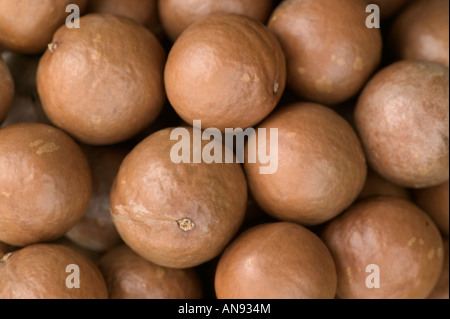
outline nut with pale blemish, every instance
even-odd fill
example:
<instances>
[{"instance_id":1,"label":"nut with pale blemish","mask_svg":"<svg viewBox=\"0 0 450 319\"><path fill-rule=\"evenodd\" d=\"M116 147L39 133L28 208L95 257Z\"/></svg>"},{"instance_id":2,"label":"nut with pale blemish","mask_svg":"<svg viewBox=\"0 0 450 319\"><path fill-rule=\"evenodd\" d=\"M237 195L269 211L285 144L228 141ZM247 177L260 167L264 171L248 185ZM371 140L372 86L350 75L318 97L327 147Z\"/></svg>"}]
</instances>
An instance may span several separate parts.
<instances>
[{"instance_id":1,"label":"nut with pale blemish","mask_svg":"<svg viewBox=\"0 0 450 319\"><path fill-rule=\"evenodd\" d=\"M111 14L89 14L82 16L79 20L81 27L71 29L63 25L53 34L52 45L40 59L36 77L38 93L43 108L51 123L85 144L96 145L113 145L132 138L153 123L160 113L165 100L163 81L164 64L166 59L164 49L156 37L148 29L129 19ZM59 45L55 52L54 44Z\"/></svg>"},{"instance_id":2,"label":"nut with pale blemish","mask_svg":"<svg viewBox=\"0 0 450 319\"><path fill-rule=\"evenodd\" d=\"M194 229L195 225L195 223L189 218L185 218L178 220L177 223L180 229L186 232L188 232Z\"/></svg>"},{"instance_id":3,"label":"nut with pale blemish","mask_svg":"<svg viewBox=\"0 0 450 319\"><path fill-rule=\"evenodd\" d=\"M392 196L380 196L361 200L327 225L322 233L322 238L332 254L336 263L338 278L337 299L407 299L414 298L422 299L427 297L438 280L443 264L443 258L439 257L439 251L443 249L442 237L428 215L410 201ZM379 265L381 280L380 288L371 289L366 286L366 280L368 275L365 271L369 260L371 264ZM353 271L349 276L349 264Z\"/></svg>"},{"instance_id":4,"label":"nut with pale blemish","mask_svg":"<svg viewBox=\"0 0 450 319\"><path fill-rule=\"evenodd\" d=\"M291 0L281 2L273 13L268 25L278 38L283 48L287 58L288 86L303 99L313 102L329 105L335 105L355 97L376 69L381 59L382 47L382 37L379 29L368 29L364 22L367 17L362 0L319 1L315 0ZM340 26L335 28L329 26Z\"/></svg>"},{"instance_id":5,"label":"nut with pale blemish","mask_svg":"<svg viewBox=\"0 0 450 319\"><path fill-rule=\"evenodd\" d=\"M332 93L334 89L333 82L330 80L324 77L323 77L316 81L315 86L317 91L323 93Z\"/></svg>"},{"instance_id":6,"label":"nut with pale blemish","mask_svg":"<svg viewBox=\"0 0 450 319\"><path fill-rule=\"evenodd\" d=\"M90 199L92 184L90 171L86 158L74 140L65 133L48 125L32 123L11 124L0 131L0 184L2 188L0 195L0 241L19 247L45 241L50 241L61 236L71 228L83 214Z\"/></svg>"},{"instance_id":7,"label":"nut with pale blemish","mask_svg":"<svg viewBox=\"0 0 450 319\"><path fill-rule=\"evenodd\" d=\"M354 123L364 147L370 167L385 179L400 186L417 189L437 186L449 180L449 149L448 145L449 129L449 73L448 68L437 63L414 60L402 60L385 67L375 74L365 87L358 99L354 114ZM433 77L429 74L440 73L446 74L441 77Z\"/></svg>"}]
</instances>

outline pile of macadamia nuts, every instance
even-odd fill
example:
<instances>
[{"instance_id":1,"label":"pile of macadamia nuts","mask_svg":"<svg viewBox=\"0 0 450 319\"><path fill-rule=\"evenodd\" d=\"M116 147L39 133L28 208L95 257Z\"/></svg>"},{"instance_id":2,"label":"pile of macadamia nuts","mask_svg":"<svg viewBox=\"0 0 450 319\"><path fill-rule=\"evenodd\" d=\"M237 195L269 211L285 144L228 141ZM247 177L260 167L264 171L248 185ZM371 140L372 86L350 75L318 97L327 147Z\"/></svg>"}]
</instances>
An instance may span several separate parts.
<instances>
[{"instance_id":1,"label":"pile of macadamia nuts","mask_svg":"<svg viewBox=\"0 0 450 319\"><path fill-rule=\"evenodd\" d=\"M449 299L449 0L73 0L0 0L0 299Z\"/></svg>"}]
</instances>

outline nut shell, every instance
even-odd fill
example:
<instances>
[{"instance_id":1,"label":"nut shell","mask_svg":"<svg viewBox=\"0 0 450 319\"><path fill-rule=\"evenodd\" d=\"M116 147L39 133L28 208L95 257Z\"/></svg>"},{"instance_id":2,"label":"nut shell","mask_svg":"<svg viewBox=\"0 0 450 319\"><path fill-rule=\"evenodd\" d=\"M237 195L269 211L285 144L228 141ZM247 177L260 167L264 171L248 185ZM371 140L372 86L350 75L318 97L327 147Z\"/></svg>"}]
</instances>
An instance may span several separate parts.
<instances>
[{"instance_id":1,"label":"nut shell","mask_svg":"<svg viewBox=\"0 0 450 319\"><path fill-rule=\"evenodd\" d=\"M126 18L108 14L89 14L80 19L81 28L77 29L60 28L54 35L52 43L41 59L37 75L37 86L44 110L53 124L66 131L84 144L100 145L116 144L134 136L151 124L159 114L165 100L163 85L163 73L165 54L161 45L154 35L146 28Z\"/></svg>"},{"instance_id":2,"label":"nut shell","mask_svg":"<svg viewBox=\"0 0 450 319\"><path fill-rule=\"evenodd\" d=\"M272 216L281 220L295 222L305 225L317 225L325 222L333 218L350 206L362 190L366 178L367 170L364 153L360 142L355 132L347 122L331 109L317 104L307 103L299 103L285 106L274 113L259 125L255 138L259 139L259 129L265 128L267 138L271 133L270 128L278 128L278 170L273 174L261 174L260 168L267 166L258 159L255 165L246 159L245 168L251 192L259 206ZM245 154L249 154L249 143L247 143ZM267 139L267 150L271 149L268 137Z\"/></svg>"},{"instance_id":3,"label":"nut shell","mask_svg":"<svg viewBox=\"0 0 450 319\"><path fill-rule=\"evenodd\" d=\"M24 246L35 243L52 240L63 235L81 218L89 202L92 190L92 183L90 170L86 158L77 144L68 135L53 127L41 124L26 123L10 125L0 130L0 240L14 246Z\"/></svg>"},{"instance_id":4,"label":"nut shell","mask_svg":"<svg viewBox=\"0 0 450 319\"><path fill-rule=\"evenodd\" d=\"M449 1L445 0L422 0L418 1L411 1L410 5L406 7L396 19L392 27L389 38L391 48L399 59L411 59L429 61L440 63L448 67L449 65Z\"/></svg>"},{"instance_id":5,"label":"nut shell","mask_svg":"<svg viewBox=\"0 0 450 319\"><path fill-rule=\"evenodd\" d=\"M249 18L237 15L220 15L206 18L191 25L176 42L170 51L165 71L165 82L168 99L173 107L183 120L191 126L194 120L201 120L203 129L214 127L223 131L227 128L241 128L245 129L258 123L266 117L274 110L282 95L285 87L286 73L285 57L278 41L264 25Z\"/></svg>"},{"instance_id":6,"label":"nut shell","mask_svg":"<svg viewBox=\"0 0 450 319\"><path fill-rule=\"evenodd\" d=\"M265 224L254 227L241 234L226 250L219 260L215 278L215 289L218 299L334 299L337 281L335 266L329 251L321 240L314 234L300 225L282 222L278 223Z\"/></svg>"},{"instance_id":7,"label":"nut shell","mask_svg":"<svg viewBox=\"0 0 450 319\"><path fill-rule=\"evenodd\" d=\"M110 299L202 299L202 284L198 275L194 269L172 269L158 266L144 259L132 251L129 247L123 245L115 248L107 252L101 259L98 264L107 284Z\"/></svg>"},{"instance_id":8,"label":"nut shell","mask_svg":"<svg viewBox=\"0 0 450 319\"><path fill-rule=\"evenodd\" d=\"M53 244L34 244L26 247L12 253L0 261L0 299L108 299L108 294L105 282L102 275L93 262L74 250L65 246ZM71 274L75 274L74 270L67 271L68 265L76 265L79 269L79 288L68 288L67 281L74 283L70 278Z\"/></svg>"},{"instance_id":9,"label":"nut shell","mask_svg":"<svg viewBox=\"0 0 450 319\"><path fill-rule=\"evenodd\" d=\"M51 0L43 0L39 1L29 0L16 1L4 0L0 0L0 8L3 8L0 12L0 46L12 51L27 54L37 54L43 52L51 41L52 35L59 27L65 23L65 19L71 13L66 13L66 8L68 4L75 4L79 6L81 13L84 9L88 0L73 0L69 1Z\"/></svg>"},{"instance_id":10,"label":"nut shell","mask_svg":"<svg viewBox=\"0 0 450 319\"><path fill-rule=\"evenodd\" d=\"M336 263L338 280L337 298L342 299L424 299L429 295L436 284L441 273L444 260L444 249L441 235L430 217L410 201L393 197L378 197L365 200L355 205L342 215L327 225L322 235L323 240L330 250ZM371 288L366 284L369 279L372 283L371 272L366 270L369 265L377 265L379 270L380 288Z\"/></svg>"},{"instance_id":11,"label":"nut shell","mask_svg":"<svg viewBox=\"0 0 450 319\"><path fill-rule=\"evenodd\" d=\"M382 44L382 38L379 29L370 29L366 27L366 17L365 6L361 0L288 0L282 2L274 11L268 25L280 41L287 58L288 86L303 98L309 101L330 105L344 102L357 94L375 70L381 60Z\"/></svg>"},{"instance_id":12,"label":"nut shell","mask_svg":"<svg viewBox=\"0 0 450 319\"><path fill-rule=\"evenodd\" d=\"M371 167L383 177L391 182L405 187L416 188L422 188L435 186L445 182L449 179L449 73L448 68L436 63L415 61L408 60L395 63L378 72L367 85L358 100L354 118L357 130L363 143L368 161Z\"/></svg>"},{"instance_id":13,"label":"nut shell","mask_svg":"<svg viewBox=\"0 0 450 319\"><path fill-rule=\"evenodd\" d=\"M237 232L244 220L247 198L247 183L241 167L236 163L229 164L205 163L197 164L173 163L171 159L171 149L177 143L170 140L172 129L168 128L153 134L138 145L126 158L122 164L111 192L111 201L112 217L118 231L125 243L134 251L146 259L158 265L171 268L190 268L206 262L219 255ZM193 130L190 128L185 130L192 136ZM193 148L191 141L191 156ZM207 143L203 141L202 148Z\"/></svg>"}]
</instances>

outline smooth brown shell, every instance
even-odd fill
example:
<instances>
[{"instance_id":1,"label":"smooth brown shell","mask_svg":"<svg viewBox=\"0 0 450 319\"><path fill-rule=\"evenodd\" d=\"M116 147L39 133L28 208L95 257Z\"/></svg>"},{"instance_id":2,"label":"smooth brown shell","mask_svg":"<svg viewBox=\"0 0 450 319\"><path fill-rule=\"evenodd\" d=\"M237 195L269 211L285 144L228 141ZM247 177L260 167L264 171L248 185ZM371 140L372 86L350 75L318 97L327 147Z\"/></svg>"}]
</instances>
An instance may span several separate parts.
<instances>
[{"instance_id":1,"label":"smooth brown shell","mask_svg":"<svg viewBox=\"0 0 450 319\"><path fill-rule=\"evenodd\" d=\"M9 255L6 255L0 263L0 299L108 299L108 294L105 282L100 272L93 262L74 250L64 246L52 244L35 244L13 252ZM67 282L71 275L75 273L73 270L66 271L69 265L75 265L79 267L80 288L67 288Z\"/></svg>"},{"instance_id":2,"label":"smooth brown shell","mask_svg":"<svg viewBox=\"0 0 450 319\"><path fill-rule=\"evenodd\" d=\"M274 11L268 25L280 41L287 58L288 84L296 93L306 100L329 105L346 101L356 95L375 70L381 60L382 38L379 29L370 29L366 27L366 20L367 16L364 5L361 0L285 0Z\"/></svg>"},{"instance_id":3,"label":"smooth brown shell","mask_svg":"<svg viewBox=\"0 0 450 319\"><path fill-rule=\"evenodd\" d=\"M192 0L188 1L184 0L158 0L158 9L160 18L166 33L172 41L175 41L185 29L195 22L209 16L223 14L240 14L259 21L265 23L269 17L273 4L273 0Z\"/></svg>"},{"instance_id":4,"label":"smooth brown shell","mask_svg":"<svg viewBox=\"0 0 450 319\"><path fill-rule=\"evenodd\" d=\"M65 23L65 19L71 12L66 12L66 7L70 4L74 4L78 5L82 14L88 0L68 0L64 1L58 0L39 0L41 1L29 0L14 1L6 0L0 0L0 40L0 46L12 51L28 54L35 54L43 52L51 40L53 34L59 27Z\"/></svg>"},{"instance_id":5,"label":"smooth brown shell","mask_svg":"<svg viewBox=\"0 0 450 319\"><path fill-rule=\"evenodd\" d=\"M363 189L357 199L363 199L368 198L374 196L394 196L406 199L411 201L411 195L408 189L388 181L371 169L369 169L367 177L366 182Z\"/></svg>"},{"instance_id":6,"label":"smooth brown shell","mask_svg":"<svg viewBox=\"0 0 450 319\"><path fill-rule=\"evenodd\" d=\"M436 226L429 216L412 203L403 199L392 197L379 197L367 199L355 205L342 215L327 225L322 235L323 240L330 250L336 263L338 280L337 298L342 299L423 299L428 296L436 284L441 273L444 255L442 238ZM373 271L366 268L371 265L378 265L380 280L380 288L370 288L366 285Z\"/></svg>"},{"instance_id":7,"label":"smooth brown shell","mask_svg":"<svg viewBox=\"0 0 450 319\"><path fill-rule=\"evenodd\" d=\"M14 97L15 88L14 87L14 82L10 72L0 55L0 125L6 117L11 107Z\"/></svg>"},{"instance_id":8,"label":"smooth brown shell","mask_svg":"<svg viewBox=\"0 0 450 319\"><path fill-rule=\"evenodd\" d=\"M193 120L202 120L202 128L217 128L223 131L227 128L241 128L245 129L258 123L271 113L276 106L282 95L285 87L286 73L285 57L279 43L271 32L262 24L244 16L230 14L208 17L191 25L178 39L170 51L165 70L165 82L168 99L173 107L183 120L192 125Z\"/></svg>"},{"instance_id":9,"label":"smooth brown shell","mask_svg":"<svg viewBox=\"0 0 450 319\"><path fill-rule=\"evenodd\" d=\"M81 218L90 200L92 185L90 170L86 158L77 144L68 135L53 127L41 124L25 123L11 125L0 130L0 240L15 246L23 246L39 242L51 240L63 235L67 231Z\"/></svg>"},{"instance_id":10,"label":"smooth brown shell","mask_svg":"<svg viewBox=\"0 0 450 319\"><path fill-rule=\"evenodd\" d=\"M388 180L405 187L418 188L430 187L443 183L449 179L449 73L448 68L436 63L415 61L401 61L388 66L375 75L365 88L358 100L355 112L355 125L363 143L368 160L372 168L382 176Z\"/></svg>"},{"instance_id":11,"label":"smooth brown shell","mask_svg":"<svg viewBox=\"0 0 450 319\"><path fill-rule=\"evenodd\" d=\"M52 43L41 59L37 75L37 86L44 110L53 124L69 133L83 143L98 145L116 144L134 136L152 123L160 113L165 99L163 84L163 73L165 54L161 45L154 35L146 28L126 18L108 14L90 14L82 17L79 22L84 27L77 29L60 28L53 37Z\"/></svg>"},{"instance_id":12,"label":"smooth brown shell","mask_svg":"<svg viewBox=\"0 0 450 319\"><path fill-rule=\"evenodd\" d=\"M130 147L118 146L96 147L83 145L83 149L89 161L93 178L93 193L88 207L83 216L73 228L65 234L71 240L84 248L99 252L103 252L121 243L121 240L110 215L110 193L113 182L116 177L123 160L130 150Z\"/></svg>"},{"instance_id":13,"label":"smooth brown shell","mask_svg":"<svg viewBox=\"0 0 450 319\"><path fill-rule=\"evenodd\" d=\"M111 192L111 200L112 218L121 237L128 246L146 259L158 265L173 268L190 268L208 261L220 254L242 225L245 213L247 197L247 183L241 167L236 162L229 164L206 163L196 164L174 164L171 159L171 148L179 142L170 140L172 129L168 128L153 134L138 145L126 158L122 164ZM190 151L192 156L193 145L192 140L193 132L192 128L185 128L191 135ZM205 140L202 144L202 150L205 145Z\"/></svg>"},{"instance_id":14,"label":"smooth brown shell","mask_svg":"<svg viewBox=\"0 0 450 319\"><path fill-rule=\"evenodd\" d=\"M415 201L423 210L429 214L443 234L447 237L449 236L449 182L447 182L437 186L429 188L415 190Z\"/></svg>"},{"instance_id":15,"label":"smooth brown shell","mask_svg":"<svg viewBox=\"0 0 450 319\"><path fill-rule=\"evenodd\" d=\"M271 127L278 129L278 171L273 174L262 175L260 169L268 164L261 164L257 157L257 163L253 164L246 160L245 168L251 191L258 205L273 217L286 221L293 221L306 225L316 225L326 222L342 212L352 204L362 190L366 178L367 170L364 154L361 144L354 130L346 121L331 109L317 104L307 103L299 103L285 106L274 113L258 126L257 130L265 128L267 136L267 150L270 150L269 136ZM249 154L249 147L247 142L245 154ZM256 132L257 140L260 132Z\"/></svg>"},{"instance_id":16,"label":"smooth brown shell","mask_svg":"<svg viewBox=\"0 0 450 319\"><path fill-rule=\"evenodd\" d=\"M387 19L393 16L399 12L408 2L413 2L410 0L363 0L366 6L371 4L375 4L379 6L380 10L381 18L383 19Z\"/></svg>"},{"instance_id":17,"label":"smooth brown shell","mask_svg":"<svg viewBox=\"0 0 450 319\"><path fill-rule=\"evenodd\" d=\"M215 289L218 299L333 299L335 295L337 282L335 265L329 251L321 240L309 230L297 224L283 222L259 225L248 230L235 239L220 258L215 277Z\"/></svg>"},{"instance_id":18,"label":"smooth brown shell","mask_svg":"<svg viewBox=\"0 0 450 319\"><path fill-rule=\"evenodd\" d=\"M172 269L158 266L146 260L138 255L125 245L121 245L107 252L101 259L98 264L107 284L110 299L202 299L202 283L195 269Z\"/></svg>"},{"instance_id":19,"label":"smooth brown shell","mask_svg":"<svg viewBox=\"0 0 450 319\"><path fill-rule=\"evenodd\" d=\"M410 5L406 7L396 19L390 32L389 39L391 48L399 59L415 59L440 63L448 67L449 65L449 0L421 0L419 1L412 1Z\"/></svg>"},{"instance_id":20,"label":"smooth brown shell","mask_svg":"<svg viewBox=\"0 0 450 319\"><path fill-rule=\"evenodd\" d=\"M89 1L86 9L87 13L107 13L119 15L129 18L145 26L157 35L163 30L161 30L157 7L157 0L129 0L125 1L121 0L95 0L93 1Z\"/></svg>"},{"instance_id":21,"label":"smooth brown shell","mask_svg":"<svg viewBox=\"0 0 450 319\"><path fill-rule=\"evenodd\" d=\"M437 284L430 295L429 294L428 299L449 299L449 239L447 238L448 239L444 239L444 252L445 256L444 261L444 265L439 279Z\"/></svg>"}]
</instances>

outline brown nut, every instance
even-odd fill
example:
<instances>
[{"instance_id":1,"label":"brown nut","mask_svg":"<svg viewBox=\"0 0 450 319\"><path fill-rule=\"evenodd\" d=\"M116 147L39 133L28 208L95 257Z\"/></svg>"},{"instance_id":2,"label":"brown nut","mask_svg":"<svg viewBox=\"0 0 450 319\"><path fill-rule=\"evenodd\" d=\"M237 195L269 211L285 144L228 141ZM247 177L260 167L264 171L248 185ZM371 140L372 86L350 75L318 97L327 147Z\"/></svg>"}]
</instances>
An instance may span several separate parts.
<instances>
[{"instance_id":1,"label":"brown nut","mask_svg":"<svg viewBox=\"0 0 450 319\"><path fill-rule=\"evenodd\" d=\"M276 106L281 97L285 87L286 74L285 57L277 40L265 26L249 18L232 14L208 17L191 25L178 39L170 51L165 71L165 81L168 99L181 118L191 125L194 120L202 120L202 128L217 128L223 131L227 128L241 128L245 129L258 123L270 114Z\"/></svg>"},{"instance_id":2,"label":"brown nut","mask_svg":"<svg viewBox=\"0 0 450 319\"><path fill-rule=\"evenodd\" d=\"M329 251L321 240L309 230L297 224L282 222L259 225L248 230L235 239L222 255L218 264L215 279L215 286L216 294L219 299L331 299L335 296L337 281L335 265Z\"/></svg>"},{"instance_id":3,"label":"brown nut","mask_svg":"<svg viewBox=\"0 0 450 319\"><path fill-rule=\"evenodd\" d=\"M60 28L53 37L52 43L41 59L37 75L37 86L44 110L51 121L58 127L66 131L83 143L98 145L115 144L131 138L152 123L161 111L165 98L163 86L163 70L165 58L164 50L154 35L146 28L126 18L108 14L89 14L80 19L81 28L77 29Z\"/></svg>"},{"instance_id":4,"label":"brown nut","mask_svg":"<svg viewBox=\"0 0 450 319\"><path fill-rule=\"evenodd\" d=\"M110 211L110 193L113 182L116 177L121 164L123 160L130 150L128 147L118 146L96 147L83 145L83 149L90 164L93 180L93 193L88 207L81 218L74 227L65 234L70 240L87 249L99 252L104 252L121 243L120 237L111 218Z\"/></svg>"},{"instance_id":5,"label":"brown nut","mask_svg":"<svg viewBox=\"0 0 450 319\"><path fill-rule=\"evenodd\" d=\"M14 86L14 82L10 72L0 55L0 125L6 117L9 111L14 98L14 94L15 90Z\"/></svg>"},{"instance_id":6,"label":"brown nut","mask_svg":"<svg viewBox=\"0 0 450 319\"><path fill-rule=\"evenodd\" d=\"M342 215L328 224L322 235L323 240L330 250L336 263L338 280L337 299L410 299L414 298L423 299L428 296L436 284L441 273L444 255L442 238L437 228L429 216L412 203L403 199L392 197L379 197L367 199L355 205Z\"/></svg>"},{"instance_id":7,"label":"brown nut","mask_svg":"<svg viewBox=\"0 0 450 319\"><path fill-rule=\"evenodd\" d=\"M359 98L355 112L355 123L364 146L368 160L372 168L382 176L388 180L405 187L418 188L430 187L443 183L449 179L449 73L448 68L434 62L406 61L401 61L388 66L375 75L365 88Z\"/></svg>"},{"instance_id":8,"label":"brown nut","mask_svg":"<svg viewBox=\"0 0 450 319\"><path fill-rule=\"evenodd\" d=\"M92 261L70 248L54 244L34 244L13 252L4 256L0 261L0 299L108 299L108 294L105 282L99 270Z\"/></svg>"},{"instance_id":9,"label":"brown nut","mask_svg":"<svg viewBox=\"0 0 450 319\"><path fill-rule=\"evenodd\" d=\"M379 29L369 29L366 25L367 12L361 0L288 0L282 2L274 11L269 22L269 28L273 31L280 41L287 58L288 84L297 94L309 101L327 104L335 104L346 101L356 95L375 70L381 60L382 40Z\"/></svg>"},{"instance_id":10,"label":"brown nut","mask_svg":"<svg viewBox=\"0 0 450 319\"><path fill-rule=\"evenodd\" d=\"M101 259L98 264L107 284L110 299L202 299L202 283L195 269L174 269L158 266L146 260L138 255L125 245L121 245L107 252Z\"/></svg>"},{"instance_id":11,"label":"brown nut","mask_svg":"<svg viewBox=\"0 0 450 319\"><path fill-rule=\"evenodd\" d=\"M137 146L126 158L122 164L111 192L111 206L113 220L119 233L126 244L134 251L146 259L158 265L173 268L190 268L209 261L220 254L242 225L245 213L247 197L247 183L241 167L235 162L230 164L222 163L185 163L175 164L171 158L171 152L174 146L180 142L171 141L172 129L168 128L151 135ZM193 138L193 128L181 128ZM192 140L187 148L192 156L194 147ZM207 142L203 141L201 150L203 150ZM223 145L215 140L220 149Z\"/></svg>"},{"instance_id":12,"label":"brown nut","mask_svg":"<svg viewBox=\"0 0 450 319\"><path fill-rule=\"evenodd\" d=\"M447 182L437 186L429 188L415 190L415 201L423 210L429 214L443 234L447 237L449 236L449 182Z\"/></svg>"},{"instance_id":13,"label":"brown nut","mask_svg":"<svg viewBox=\"0 0 450 319\"><path fill-rule=\"evenodd\" d=\"M209 16L223 14L231 14L231 13L243 15L255 19L265 24L271 12L273 4L273 0L260 0L256 1L252 0L192 0L188 1L182 0L159 0L158 5L159 15L165 31L171 40L175 41L185 29L195 22Z\"/></svg>"},{"instance_id":14,"label":"brown nut","mask_svg":"<svg viewBox=\"0 0 450 319\"><path fill-rule=\"evenodd\" d=\"M92 185L90 170L86 158L79 147L69 136L57 129L43 124L24 123L11 125L0 130L0 241L16 246L23 246L39 242L51 240L63 235L81 218L90 200Z\"/></svg>"},{"instance_id":15,"label":"brown nut","mask_svg":"<svg viewBox=\"0 0 450 319\"><path fill-rule=\"evenodd\" d=\"M448 67L449 65L449 0L419 0L417 1L412 1L410 5L406 7L396 19L392 27L389 41L391 48L399 59L415 59L440 63Z\"/></svg>"},{"instance_id":16,"label":"brown nut","mask_svg":"<svg viewBox=\"0 0 450 319\"><path fill-rule=\"evenodd\" d=\"M259 129L266 129L267 152L273 154L270 144L273 134L270 129L278 129L278 170L272 174L261 174L261 168L268 165L261 162L258 155L255 164L246 159L245 168L251 192L258 205L272 216L281 220L297 222L304 225L317 225L325 222L335 217L351 205L363 188L366 177L367 169L363 150L360 142L355 132L347 122L331 109L317 104L307 103L298 103L289 105L279 109L258 126L256 140L260 137ZM247 142L245 154L252 150Z\"/></svg>"},{"instance_id":17,"label":"brown nut","mask_svg":"<svg viewBox=\"0 0 450 319\"><path fill-rule=\"evenodd\" d=\"M0 45L9 50L27 54L35 54L43 52L51 41L52 35L65 21L70 12L66 12L66 7L70 4L76 4L82 13L88 0L73 0L69 1L53 0L43 0L39 1L31 0L12 1L8 0L0 0Z\"/></svg>"}]
</instances>

